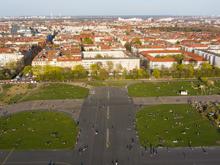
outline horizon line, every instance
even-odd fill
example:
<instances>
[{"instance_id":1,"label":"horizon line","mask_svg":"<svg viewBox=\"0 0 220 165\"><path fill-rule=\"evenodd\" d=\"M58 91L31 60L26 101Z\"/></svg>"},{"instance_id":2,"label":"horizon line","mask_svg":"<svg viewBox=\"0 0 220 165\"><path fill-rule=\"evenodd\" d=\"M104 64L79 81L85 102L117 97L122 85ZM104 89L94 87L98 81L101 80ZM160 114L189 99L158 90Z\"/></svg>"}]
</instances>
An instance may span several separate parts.
<instances>
[{"instance_id":1,"label":"horizon line","mask_svg":"<svg viewBox=\"0 0 220 165\"><path fill-rule=\"evenodd\" d=\"M193 15L189 14L190 15L184 14L109 14L103 15L99 14L89 15L91 14L86 15L82 14L83 15L61 15L57 14L53 15L48 15L48 14L46 15L0 15L0 17L117 17L121 16L130 17L136 16L136 17L140 16L139 17L147 16L146 17L152 16L151 17L161 16L165 16L182 17L220 17L220 14L216 15L218 14L209 15L211 14L204 15L200 14L202 15L196 14Z\"/></svg>"}]
</instances>

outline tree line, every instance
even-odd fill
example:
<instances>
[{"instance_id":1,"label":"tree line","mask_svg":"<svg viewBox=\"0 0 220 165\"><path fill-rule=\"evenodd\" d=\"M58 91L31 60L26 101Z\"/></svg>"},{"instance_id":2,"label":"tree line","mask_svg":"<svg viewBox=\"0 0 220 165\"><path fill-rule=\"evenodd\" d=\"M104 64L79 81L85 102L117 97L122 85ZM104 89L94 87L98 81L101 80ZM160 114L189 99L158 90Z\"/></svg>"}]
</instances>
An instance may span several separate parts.
<instances>
[{"instance_id":1,"label":"tree line","mask_svg":"<svg viewBox=\"0 0 220 165\"><path fill-rule=\"evenodd\" d=\"M99 64L93 64L90 66L90 70L86 70L82 65L77 65L72 68L65 68L54 66L48 66L50 65L44 66L26 66L23 71L23 75L26 77L33 77L35 80L40 81L64 81L81 80L91 78L97 80L103 80L111 78L114 79L121 79L119 78L128 79L137 79L141 78L146 79L144 78L149 78L149 74L147 70L143 69L134 69L130 71L128 71L120 66L120 65L113 69L113 65L112 67L110 63L107 68Z\"/></svg>"},{"instance_id":2,"label":"tree line","mask_svg":"<svg viewBox=\"0 0 220 165\"><path fill-rule=\"evenodd\" d=\"M165 68L159 69L155 69L150 73L152 73L151 75L155 78L191 78L208 77L220 77L220 68L216 67L213 66L208 63L203 63L199 68L195 69L196 68L192 65L194 64L175 64L169 69Z\"/></svg>"},{"instance_id":3,"label":"tree line","mask_svg":"<svg viewBox=\"0 0 220 165\"><path fill-rule=\"evenodd\" d=\"M93 64L91 65L89 70L85 69L82 65L77 65L72 68L67 68L45 65L47 66L27 66L23 69L22 73L24 77L32 77L38 81L64 81L81 80L90 78L95 80L116 79L140 79L157 78L155 79L164 78L189 78L212 77L220 77L220 68L211 65L207 63L204 63L198 68L196 70L192 64L174 64L171 69L166 68L150 70L146 68L134 69L129 71L124 68L119 64L114 67L113 62L108 62L105 68L101 63ZM0 70L0 79L11 79L12 75L16 75L16 71L10 68L14 68L13 64L9 64L7 71L10 73L5 74L4 71Z\"/></svg>"}]
</instances>

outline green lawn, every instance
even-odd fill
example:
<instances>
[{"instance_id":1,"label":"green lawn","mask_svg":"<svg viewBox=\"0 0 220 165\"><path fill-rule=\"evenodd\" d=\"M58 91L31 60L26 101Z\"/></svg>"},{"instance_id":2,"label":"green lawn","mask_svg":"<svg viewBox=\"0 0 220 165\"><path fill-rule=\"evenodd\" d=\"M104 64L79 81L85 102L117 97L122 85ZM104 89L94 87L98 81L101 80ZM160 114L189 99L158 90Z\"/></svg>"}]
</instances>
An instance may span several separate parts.
<instances>
[{"instance_id":1,"label":"green lawn","mask_svg":"<svg viewBox=\"0 0 220 165\"><path fill-rule=\"evenodd\" d=\"M87 84L91 86L97 87L106 86L106 83L103 81L88 81Z\"/></svg>"},{"instance_id":2,"label":"green lawn","mask_svg":"<svg viewBox=\"0 0 220 165\"><path fill-rule=\"evenodd\" d=\"M220 133L218 129L209 122L206 118L202 117L199 113L192 109L191 105L158 105L156 106L149 106L144 108L137 113L136 118L136 129L137 129L141 145L144 146L150 146L150 144L154 146L162 146L166 147L167 146L172 147L189 146L191 140L191 146L215 146L220 145Z\"/></svg>"},{"instance_id":3,"label":"green lawn","mask_svg":"<svg viewBox=\"0 0 220 165\"><path fill-rule=\"evenodd\" d=\"M23 112L12 115L8 117L0 117L0 149L15 149L22 150L43 149L70 149L74 147L76 141L76 137L78 132L78 129L72 118L66 114L58 112L40 111L34 111L30 112Z\"/></svg>"},{"instance_id":4,"label":"green lawn","mask_svg":"<svg viewBox=\"0 0 220 165\"><path fill-rule=\"evenodd\" d=\"M88 96L89 90L86 88L81 87L68 84L54 83L50 83L52 84L45 84L43 85L39 88L35 90L28 95L23 98L22 101L37 100L48 100L65 99L80 99L84 98Z\"/></svg>"},{"instance_id":5,"label":"green lawn","mask_svg":"<svg viewBox=\"0 0 220 165\"><path fill-rule=\"evenodd\" d=\"M88 81L87 84L95 87L107 86L116 87L125 87L127 84L127 82L122 80L111 80L107 81Z\"/></svg>"},{"instance_id":6,"label":"green lawn","mask_svg":"<svg viewBox=\"0 0 220 165\"><path fill-rule=\"evenodd\" d=\"M159 82L151 83L153 82L145 83L139 83L133 84L128 87L128 92L130 96L137 97L141 97L160 96L178 96L180 90L187 90L190 96L191 95L204 95L219 94L220 92L220 82L216 82L214 86L210 87L208 87L205 91L201 91L201 89L198 89L197 86L198 82L191 82L181 81L179 82Z\"/></svg>"},{"instance_id":7,"label":"green lawn","mask_svg":"<svg viewBox=\"0 0 220 165\"><path fill-rule=\"evenodd\" d=\"M19 101L22 97L20 96L23 96L30 92L35 88L36 88L36 85L32 84L15 84L17 85L13 84L14 85L10 84L5 85L7 84L3 85L0 85L0 106L2 103L2 105L15 103Z\"/></svg>"}]
</instances>

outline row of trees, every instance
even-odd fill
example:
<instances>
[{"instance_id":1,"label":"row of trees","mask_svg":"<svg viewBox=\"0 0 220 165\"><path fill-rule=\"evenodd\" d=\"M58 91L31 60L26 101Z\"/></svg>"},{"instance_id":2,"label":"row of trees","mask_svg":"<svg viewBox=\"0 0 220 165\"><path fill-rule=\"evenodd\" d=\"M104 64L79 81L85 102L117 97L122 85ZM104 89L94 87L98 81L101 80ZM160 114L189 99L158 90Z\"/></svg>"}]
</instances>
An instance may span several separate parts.
<instances>
[{"instance_id":1,"label":"row of trees","mask_svg":"<svg viewBox=\"0 0 220 165\"><path fill-rule=\"evenodd\" d=\"M41 81L61 81L77 79L82 79L87 77L87 71L80 65L75 66L73 69L67 68L57 67L51 66L47 65L49 66L36 66L34 67L30 66L26 66L23 71L23 74L26 76L33 76L36 80Z\"/></svg>"},{"instance_id":2,"label":"row of trees","mask_svg":"<svg viewBox=\"0 0 220 165\"><path fill-rule=\"evenodd\" d=\"M90 66L90 70L86 70L82 65L75 65L72 69L68 68L57 67L51 66L36 66L34 67L30 66L26 66L23 71L23 75L33 75L37 80L46 81L60 81L80 79L86 79L89 77L99 80L103 80L111 78L114 79L144 79L152 77L157 78L189 78L212 77L220 77L220 68L214 67L207 63L202 64L200 68L196 69L194 67L192 64L184 65L186 64L176 64L170 69L164 68L160 70L159 69L155 69L151 72L148 71L148 69L135 69L128 71L119 64L119 65L114 66L112 62L108 62L107 66L103 67L101 63L93 64ZM0 74L1 77L1 71Z\"/></svg>"},{"instance_id":3,"label":"row of trees","mask_svg":"<svg viewBox=\"0 0 220 165\"><path fill-rule=\"evenodd\" d=\"M154 69L152 72L152 76L156 78L182 78L207 77L220 77L220 68L215 67L207 63L203 63L200 68L195 69L193 65L191 64L177 64L173 65L173 67L169 69L164 68L159 70L160 69Z\"/></svg>"},{"instance_id":4,"label":"row of trees","mask_svg":"<svg viewBox=\"0 0 220 165\"><path fill-rule=\"evenodd\" d=\"M12 78L16 77L16 75L20 72L23 67L23 62L19 61L17 62L10 62L6 64L3 68L0 68L0 80L12 79Z\"/></svg>"},{"instance_id":5,"label":"row of trees","mask_svg":"<svg viewBox=\"0 0 220 165\"><path fill-rule=\"evenodd\" d=\"M26 66L23 71L23 75L27 76L33 76L36 80L41 81L62 81L73 80L86 79L90 77L97 80L104 80L109 78L113 78L117 79L121 78L126 79L134 79L145 78L149 78L149 74L146 70L142 69L135 69L131 71L128 71L120 66L118 66L114 69L112 64L110 62L107 67L103 67L102 65L98 64L92 64L90 67L90 71L86 70L82 65L77 65L71 69L70 68L66 68L50 66L36 66L34 67L30 66Z\"/></svg>"}]
</instances>

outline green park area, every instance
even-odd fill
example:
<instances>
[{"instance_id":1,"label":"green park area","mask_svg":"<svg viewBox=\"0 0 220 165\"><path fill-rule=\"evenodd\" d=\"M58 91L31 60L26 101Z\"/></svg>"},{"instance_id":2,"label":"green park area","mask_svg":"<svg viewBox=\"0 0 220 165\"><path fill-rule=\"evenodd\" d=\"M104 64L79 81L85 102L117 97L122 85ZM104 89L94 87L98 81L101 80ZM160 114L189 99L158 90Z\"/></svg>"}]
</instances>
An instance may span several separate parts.
<instances>
[{"instance_id":1,"label":"green park area","mask_svg":"<svg viewBox=\"0 0 220 165\"><path fill-rule=\"evenodd\" d=\"M23 101L36 100L45 100L66 99L80 99L84 98L88 95L89 91L87 88L76 86L70 84L58 83L49 83L47 84L37 84L39 85L33 84L18 84L10 85L12 84L6 85L1 85L0 88L0 105L9 104L15 103Z\"/></svg>"},{"instance_id":2,"label":"green park area","mask_svg":"<svg viewBox=\"0 0 220 165\"><path fill-rule=\"evenodd\" d=\"M203 82L195 81L173 81L169 82L154 82L138 83L128 86L128 92L130 96L135 97L144 97L171 96L176 96L180 95L180 91L187 91L189 96L190 94L191 96L198 95L208 95L219 94L220 92L220 82L218 81L212 81L204 83Z\"/></svg>"},{"instance_id":3,"label":"green park area","mask_svg":"<svg viewBox=\"0 0 220 165\"><path fill-rule=\"evenodd\" d=\"M125 87L127 84L128 80L115 80L101 81L95 80L97 81L93 80L95 81L88 81L87 84L94 87L108 86L113 87Z\"/></svg>"},{"instance_id":4,"label":"green park area","mask_svg":"<svg viewBox=\"0 0 220 165\"><path fill-rule=\"evenodd\" d=\"M36 85L30 84L20 84L14 85L10 84L6 84L4 85L0 85L0 105L16 103L17 102L24 96L29 93L31 93L36 87Z\"/></svg>"},{"instance_id":5,"label":"green park area","mask_svg":"<svg viewBox=\"0 0 220 165\"><path fill-rule=\"evenodd\" d=\"M220 146L220 132L216 127L211 124L209 120L200 114L189 105L157 105L155 106L149 106L145 107L139 111L136 115L136 127L141 145L144 146L178 147L199 146Z\"/></svg>"},{"instance_id":6,"label":"green park area","mask_svg":"<svg viewBox=\"0 0 220 165\"><path fill-rule=\"evenodd\" d=\"M52 83L50 84L44 84L41 86L36 90L35 90L31 93L23 98L23 101L36 100L48 100L65 99L80 99L84 98L88 95L89 91L87 88L85 88L68 84L56 83Z\"/></svg>"},{"instance_id":7,"label":"green park area","mask_svg":"<svg viewBox=\"0 0 220 165\"><path fill-rule=\"evenodd\" d=\"M5 116L0 118L0 149L4 149L9 150L13 149L18 150L24 150L47 149L69 149L74 148L75 143L78 132L78 128L71 117L66 114L58 112L41 111L22 112L13 115Z\"/></svg>"}]
</instances>

